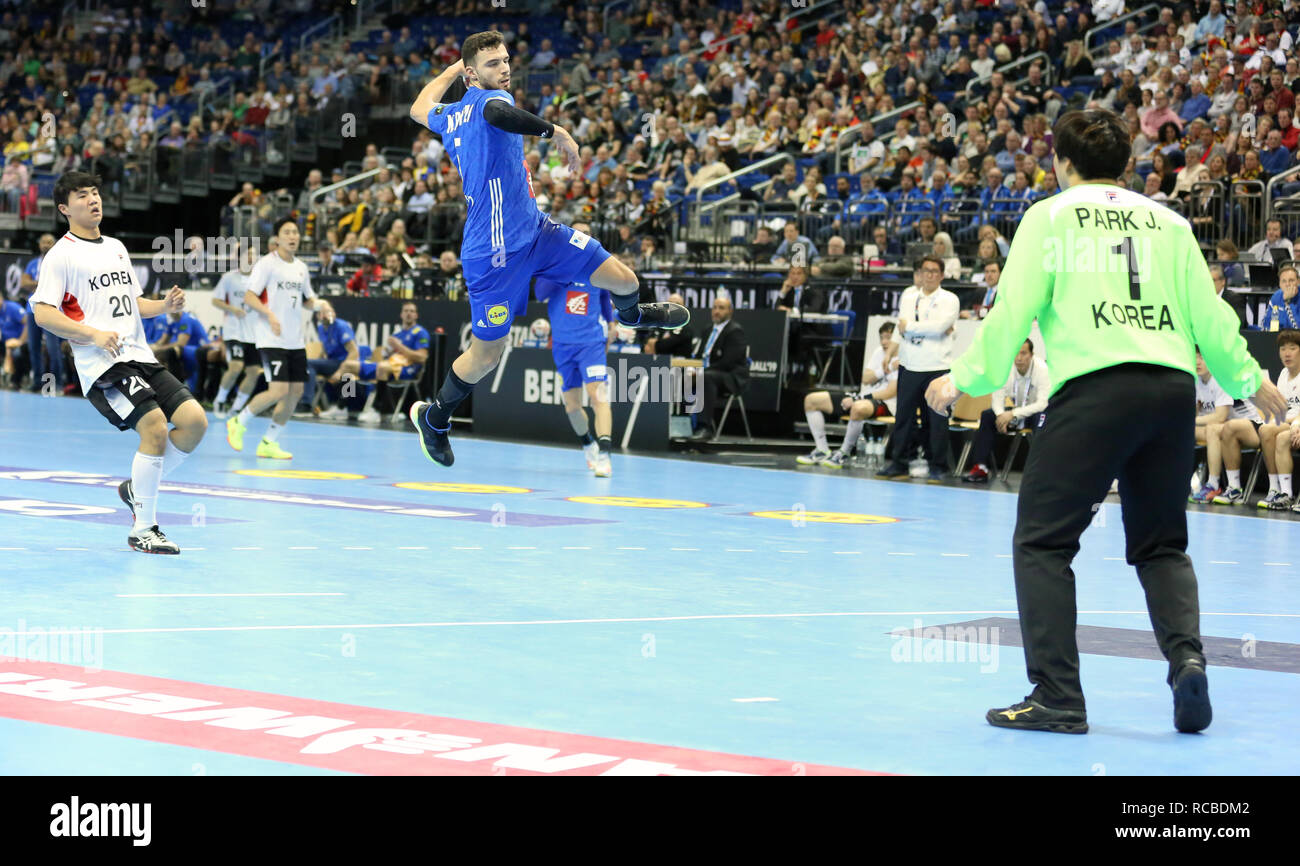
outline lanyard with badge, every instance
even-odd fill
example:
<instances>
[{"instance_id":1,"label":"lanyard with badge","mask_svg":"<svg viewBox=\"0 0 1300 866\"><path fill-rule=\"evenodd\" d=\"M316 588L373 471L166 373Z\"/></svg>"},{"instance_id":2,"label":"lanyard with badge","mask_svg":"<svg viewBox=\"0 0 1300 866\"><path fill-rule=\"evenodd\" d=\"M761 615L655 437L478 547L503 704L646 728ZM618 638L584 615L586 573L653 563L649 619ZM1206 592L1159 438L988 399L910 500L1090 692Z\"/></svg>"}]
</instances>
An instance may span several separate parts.
<instances>
[{"instance_id":1,"label":"lanyard with badge","mask_svg":"<svg viewBox=\"0 0 1300 866\"><path fill-rule=\"evenodd\" d=\"M915 302L913 325L920 321L920 315L919 310L921 297L923 293L918 290ZM937 289L932 296L926 312L927 320L933 309L939 300ZM915 346L920 346L925 338L924 334L906 337Z\"/></svg>"}]
</instances>

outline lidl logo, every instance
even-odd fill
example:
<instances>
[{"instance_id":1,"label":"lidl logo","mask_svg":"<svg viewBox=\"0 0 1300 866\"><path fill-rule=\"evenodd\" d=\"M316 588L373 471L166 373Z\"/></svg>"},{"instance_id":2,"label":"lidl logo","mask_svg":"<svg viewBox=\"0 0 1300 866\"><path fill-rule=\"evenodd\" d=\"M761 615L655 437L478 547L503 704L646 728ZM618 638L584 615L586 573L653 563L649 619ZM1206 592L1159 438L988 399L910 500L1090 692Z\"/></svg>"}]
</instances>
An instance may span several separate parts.
<instances>
[{"instance_id":1,"label":"lidl logo","mask_svg":"<svg viewBox=\"0 0 1300 866\"><path fill-rule=\"evenodd\" d=\"M752 516L780 520L790 520L799 519L809 522L847 524L878 524L899 522L897 518L866 514L833 512L780 510L752 512Z\"/></svg>"},{"instance_id":2,"label":"lidl logo","mask_svg":"<svg viewBox=\"0 0 1300 866\"><path fill-rule=\"evenodd\" d=\"M625 507L656 508L701 508L708 507L707 503L683 500L652 498L608 496L574 496L567 497L567 501L586 504Z\"/></svg>"},{"instance_id":3,"label":"lidl logo","mask_svg":"<svg viewBox=\"0 0 1300 866\"><path fill-rule=\"evenodd\" d=\"M487 319L491 325L498 326L505 323L509 317L509 309L507 304L498 304L491 307L487 310Z\"/></svg>"}]
</instances>

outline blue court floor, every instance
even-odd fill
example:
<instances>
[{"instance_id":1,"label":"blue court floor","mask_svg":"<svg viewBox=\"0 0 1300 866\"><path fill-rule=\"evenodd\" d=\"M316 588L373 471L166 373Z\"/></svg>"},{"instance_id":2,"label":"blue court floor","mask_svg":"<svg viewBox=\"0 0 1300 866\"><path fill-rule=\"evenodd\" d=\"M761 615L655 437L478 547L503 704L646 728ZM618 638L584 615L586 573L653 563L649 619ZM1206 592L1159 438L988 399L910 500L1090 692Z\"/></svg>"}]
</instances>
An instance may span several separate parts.
<instances>
[{"instance_id":1,"label":"blue court floor","mask_svg":"<svg viewBox=\"0 0 1300 866\"><path fill-rule=\"evenodd\" d=\"M1227 513L1190 513L1191 553L1200 579L1203 634L1236 660L1210 661L1215 723L1201 736L1174 733L1165 664L1132 649L1153 643L1140 584L1125 561L1118 504L1103 505L1075 563L1081 627L1092 627L1081 665L1092 733L1074 736L1004 731L986 725L984 712L1028 694L1021 649L980 632L976 643L896 632L1017 618L1009 552L1016 497L1004 492L843 477L828 473L729 466L680 459L615 455L613 478L592 478L578 449L455 438L457 463L450 471L425 461L412 433L294 421L282 441L293 461L258 460L251 452L267 420L255 420L242 455L227 446L221 421L166 484L158 506L163 529L184 548L180 558L145 556L126 549L129 520L114 487L128 472L136 437L114 431L82 400L0 392L0 636L63 628L102 629L103 670L328 702L786 761L907 774L1300 774L1300 546L1294 521L1248 519ZM334 772L280 761L0 715L0 773L284 774Z\"/></svg>"}]
</instances>

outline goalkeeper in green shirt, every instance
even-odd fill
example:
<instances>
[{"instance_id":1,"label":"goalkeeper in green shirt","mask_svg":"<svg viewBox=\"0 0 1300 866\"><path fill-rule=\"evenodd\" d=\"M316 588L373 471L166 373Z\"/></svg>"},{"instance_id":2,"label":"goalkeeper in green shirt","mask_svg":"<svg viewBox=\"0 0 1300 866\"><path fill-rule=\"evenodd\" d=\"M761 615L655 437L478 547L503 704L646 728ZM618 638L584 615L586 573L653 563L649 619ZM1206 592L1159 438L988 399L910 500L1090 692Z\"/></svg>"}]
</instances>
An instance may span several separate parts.
<instances>
[{"instance_id":1,"label":"goalkeeper in green shirt","mask_svg":"<svg viewBox=\"0 0 1300 866\"><path fill-rule=\"evenodd\" d=\"M1177 730L1199 732L1211 723L1195 573L1187 554L1186 479L1193 462L1196 346L1218 382L1235 399L1251 399L1266 417L1282 417L1286 404L1247 350L1235 312L1216 295L1207 265L1187 220L1163 205L1115 184L1131 153L1129 133L1121 117L1104 110L1066 112L1054 125L1055 171L1063 191L1028 208L1018 227L999 284L999 298L967 352L927 389L927 400L935 411L946 412L962 393L980 397L1004 385L1013 359L1037 318L1051 364L1052 388L1044 423L1036 430L1019 493L1012 563L1031 694L1013 706L989 710L986 718L994 726L1081 734L1088 730L1075 633L1077 612L1072 564L1082 534L1118 478L1128 562L1137 568L1158 642L1168 664Z\"/></svg>"}]
</instances>

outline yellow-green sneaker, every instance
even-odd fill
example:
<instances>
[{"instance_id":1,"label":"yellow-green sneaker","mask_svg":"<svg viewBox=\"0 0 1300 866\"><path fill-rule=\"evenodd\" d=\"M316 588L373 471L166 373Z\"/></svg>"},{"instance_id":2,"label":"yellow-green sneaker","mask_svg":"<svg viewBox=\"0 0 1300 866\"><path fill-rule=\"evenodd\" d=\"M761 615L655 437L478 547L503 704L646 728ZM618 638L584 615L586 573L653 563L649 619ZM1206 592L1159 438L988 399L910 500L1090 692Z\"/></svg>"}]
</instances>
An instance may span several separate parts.
<instances>
[{"instance_id":1,"label":"yellow-green sneaker","mask_svg":"<svg viewBox=\"0 0 1300 866\"><path fill-rule=\"evenodd\" d=\"M238 415L233 415L226 421L228 443L235 451L242 451L243 447L243 438L246 427L239 420Z\"/></svg>"},{"instance_id":2,"label":"yellow-green sneaker","mask_svg":"<svg viewBox=\"0 0 1300 866\"><path fill-rule=\"evenodd\" d=\"M277 442L273 442L263 437L258 446L256 453L257 457L261 458L284 459L291 459L293 455L289 452L282 449Z\"/></svg>"}]
</instances>

